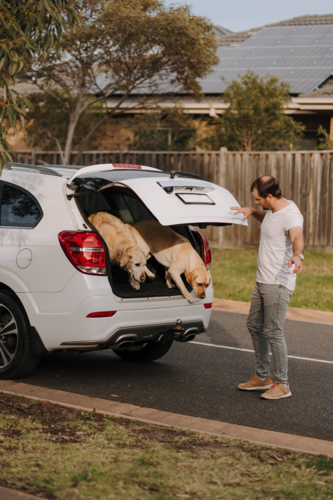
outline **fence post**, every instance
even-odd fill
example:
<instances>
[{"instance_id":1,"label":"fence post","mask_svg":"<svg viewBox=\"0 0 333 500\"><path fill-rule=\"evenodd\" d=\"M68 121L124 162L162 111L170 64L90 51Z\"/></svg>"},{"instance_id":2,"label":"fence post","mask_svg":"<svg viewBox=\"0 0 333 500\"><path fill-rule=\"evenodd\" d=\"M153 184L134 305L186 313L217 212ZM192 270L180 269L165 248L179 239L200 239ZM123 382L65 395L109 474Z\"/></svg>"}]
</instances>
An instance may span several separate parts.
<instances>
[{"instance_id":1,"label":"fence post","mask_svg":"<svg viewBox=\"0 0 333 500\"><path fill-rule=\"evenodd\" d=\"M221 147L220 150L219 165L219 169L217 178L218 180L218 184L223 187L226 188L227 175L227 159L226 155L227 151L228 151L226 147ZM218 230L218 246L219 250L221 250L223 246L223 229L221 226Z\"/></svg>"},{"instance_id":2,"label":"fence post","mask_svg":"<svg viewBox=\"0 0 333 500\"><path fill-rule=\"evenodd\" d=\"M218 184L223 187L226 188L227 173L227 161L226 154L228 151L226 147L221 147L220 149L219 170L218 180Z\"/></svg>"}]
</instances>

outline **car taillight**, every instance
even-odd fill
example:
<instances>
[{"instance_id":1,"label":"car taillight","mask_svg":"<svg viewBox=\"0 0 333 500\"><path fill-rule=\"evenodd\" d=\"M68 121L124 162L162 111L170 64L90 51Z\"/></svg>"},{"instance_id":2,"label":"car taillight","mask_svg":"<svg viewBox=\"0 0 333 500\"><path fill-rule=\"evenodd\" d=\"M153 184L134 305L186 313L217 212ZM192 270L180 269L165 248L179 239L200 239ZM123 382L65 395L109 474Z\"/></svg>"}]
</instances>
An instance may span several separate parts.
<instances>
[{"instance_id":1,"label":"car taillight","mask_svg":"<svg viewBox=\"0 0 333 500\"><path fill-rule=\"evenodd\" d=\"M211 309L213 304L211 303L204 303L204 308L207 309Z\"/></svg>"},{"instance_id":2,"label":"car taillight","mask_svg":"<svg viewBox=\"0 0 333 500\"><path fill-rule=\"evenodd\" d=\"M206 265L207 269L209 269L209 265L211 262L211 252L209 247L209 243L204 234L198 231L196 232L200 235L204 248L204 264Z\"/></svg>"},{"instance_id":3,"label":"car taillight","mask_svg":"<svg viewBox=\"0 0 333 500\"><path fill-rule=\"evenodd\" d=\"M86 317L87 318L100 318L111 317L115 315L117 311L100 311L102 312L97 312L88 314Z\"/></svg>"},{"instance_id":4,"label":"car taillight","mask_svg":"<svg viewBox=\"0 0 333 500\"><path fill-rule=\"evenodd\" d=\"M106 275L106 266L105 253L102 241L96 233L88 232L62 231L59 235L59 241L66 255L72 264L81 272L86 274L101 275Z\"/></svg>"}]
</instances>

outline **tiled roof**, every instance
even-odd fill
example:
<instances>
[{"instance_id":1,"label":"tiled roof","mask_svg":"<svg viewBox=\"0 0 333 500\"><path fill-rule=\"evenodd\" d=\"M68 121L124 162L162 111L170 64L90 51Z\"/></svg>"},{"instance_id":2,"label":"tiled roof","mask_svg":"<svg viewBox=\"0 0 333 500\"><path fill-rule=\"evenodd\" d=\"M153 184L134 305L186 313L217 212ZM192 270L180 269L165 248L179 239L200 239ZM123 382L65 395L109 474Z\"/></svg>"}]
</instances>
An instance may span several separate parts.
<instances>
[{"instance_id":1,"label":"tiled roof","mask_svg":"<svg viewBox=\"0 0 333 500\"><path fill-rule=\"evenodd\" d=\"M229 35L233 33L232 31L222 27L218 25L214 25L213 28L213 30L217 38L221 36Z\"/></svg>"}]
</instances>

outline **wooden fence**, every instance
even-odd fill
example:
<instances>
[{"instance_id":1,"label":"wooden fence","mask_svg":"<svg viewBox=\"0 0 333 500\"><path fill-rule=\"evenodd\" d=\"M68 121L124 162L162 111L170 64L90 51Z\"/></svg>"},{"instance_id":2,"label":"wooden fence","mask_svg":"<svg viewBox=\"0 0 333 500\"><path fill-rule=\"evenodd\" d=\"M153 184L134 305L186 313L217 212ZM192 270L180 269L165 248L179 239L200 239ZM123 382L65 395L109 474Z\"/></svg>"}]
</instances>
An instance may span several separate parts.
<instances>
[{"instance_id":1,"label":"wooden fence","mask_svg":"<svg viewBox=\"0 0 333 500\"><path fill-rule=\"evenodd\" d=\"M235 197L241 206L253 206L253 198L250 192L251 182L261 175L267 174L272 175L279 180L284 197L295 201L304 216L304 229L307 248L333 250L333 151L236 152L231 152L222 147L220 151L198 152L149 152L133 151L129 152L99 151L84 151L80 165L87 165L101 163L126 163L146 165L166 171L180 170L198 174L204 179L221 185L229 190ZM237 247L244 248L258 245L260 234L260 225L252 217L248 227L233 226L222 228L208 228L206 232L212 247L225 248ZM15 161L34 164L60 164L60 156L58 152L18 151L15 155Z\"/></svg>"}]
</instances>

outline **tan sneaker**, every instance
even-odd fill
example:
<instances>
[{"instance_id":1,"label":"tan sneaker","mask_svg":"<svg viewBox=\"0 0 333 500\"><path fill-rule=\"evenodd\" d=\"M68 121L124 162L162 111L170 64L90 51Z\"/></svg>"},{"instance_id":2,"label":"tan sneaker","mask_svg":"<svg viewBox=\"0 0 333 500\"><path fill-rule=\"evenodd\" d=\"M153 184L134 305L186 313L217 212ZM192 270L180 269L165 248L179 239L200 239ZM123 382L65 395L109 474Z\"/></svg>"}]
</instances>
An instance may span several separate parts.
<instances>
[{"instance_id":1,"label":"tan sneaker","mask_svg":"<svg viewBox=\"0 0 333 500\"><path fill-rule=\"evenodd\" d=\"M292 394L290 390L290 386L287 387L284 385L280 383L282 382L276 381L269 390L260 396L261 398L273 400L278 399L290 397Z\"/></svg>"},{"instance_id":2,"label":"tan sneaker","mask_svg":"<svg viewBox=\"0 0 333 500\"><path fill-rule=\"evenodd\" d=\"M271 376L266 377L264 380L260 379L255 373L248 382L239 384L238 389L251 391L256 390L264 390L269 389L272 385L273 381Z\"/></svg>"}]
</instances>

